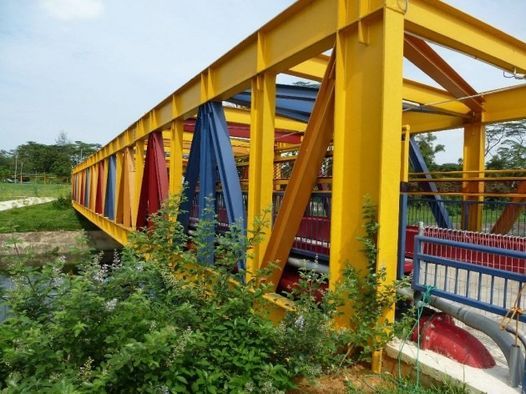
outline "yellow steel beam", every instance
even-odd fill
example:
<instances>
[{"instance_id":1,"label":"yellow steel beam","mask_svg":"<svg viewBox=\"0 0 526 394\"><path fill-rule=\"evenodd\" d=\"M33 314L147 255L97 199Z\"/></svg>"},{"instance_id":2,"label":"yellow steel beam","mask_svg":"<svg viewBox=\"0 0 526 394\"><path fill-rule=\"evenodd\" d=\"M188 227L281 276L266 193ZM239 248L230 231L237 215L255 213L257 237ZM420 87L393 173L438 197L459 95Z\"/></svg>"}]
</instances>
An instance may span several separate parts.
<instances>
[{"instance_id":1,"label":"yellow steel beam","mask_svg":"<svg viewBox=\"0 0 526 394\"><path fill-rule=\"evenodd\" d=\"M403 91L402 64L403 53L404 15L398 7L399 2L388 0L382 14L372 18L362 18L362 24L353 29L346 29L338 34L336 45L336 77L331 227L330 285L333 289L342 278L344 266L348 263L363 271L367 269L367 260L362 251L364 246L357 240L364 235L362 210L365 198L370 198L377 209L379 227L377 237L377 267L386 269L386 280L389 284L396 279L398 219L398 202L401 165L401 153L400 132L402 128L401 106ZM362 2L350 2L344 3L356 12L363 12L359 7ZM393 321L395 308L391 308L385 318ZM378 364L374 362L373 369L377 369ZM345 15L340 15L341 19L345 22Z\"/></svg>"},{"instance_id":2,"label":"yellow steel beam","mask_svg":"<svg viewBox=\"0 0 526 394\"><path fill-rule=\"evenodd\" d=\"M138 210L140 197L141 193L143 173L144 173L145 159L145 140L138 140L135 144L135 152L134 156L135 164L135 190L134 197L132 205L132 228L135 229L137 221Z\"/></svg>"},{"instance_id":3,"label":"yellow steel beam","mask_svg":"<svg viewBox=\"0 0 526 394\"><path fill-rule=\"evenodd\" d=\"M431 114L423 112L416 112L408 111L403 113L402 117L403 119L403 124L410 125L410 130L411 134L452 129L463 127L464 123L463 119L458 117L439 114Z\"/></svg>"},{"instance_id":4,"label":"yellow steel beam","mask_svg":"<svg viewBox=\"0 0 526 394\"><path fill-rule=\"evenodd\" d=\"M425 105L425 109L442 111L446 113L448 112L454 115L463 116L469 112L469 108L461 102L456 100L455 97L448 92L444 90L429 86L412 80L404 79L403 84L403 99L415 103Z\"/></svg>"},{"instance_id":5,"label":"yellow steel beam","mask_svg":"<svg viewBox=\"0 0 526 394\"><path fill-rule=\"evenodd\" d=\"M469 55L507 71L512 72L526 73L526 43L519 40L443 2L435 0L410 0L408 4L405 16L405 31Z\"/></svg>"},{"instance_id":6,"label":"yellow steel beam","mask_svg":"<svg viewBox=\"0 0 526 394\"><path fill-rule=\"evenodd\" d=\"M459 116L465 116L470 110L467 106L460 101L455 100L455 96L444 90L440 89L408 79L404 79L403 84L403 99L415 103L427 105L426 109L441 111ZM318 81L322 79L327 63L326 56L322 55L310 59L295 66L286 72L287 74L299 76Z\"/></svg>"},{"instance_id":7,"label":"yellow steel beam","mask_svg":"<svg viewBox=\"0 0 526 394\"><path fill-rule=\"evenodd\" d=\"M251 112L245 109L226 106L223 106L227 122L250 125L251 123ZM306 123L281 116L275 116L275 128L278 130L291 131L304 132L306 125Z\"/></svg>"},{"instance_id":8,"label":"yellow steel beam","mask_svg":"<svg viewBox=\"0 0 526 394\"><path fill-rule=\"evenodd\" d=\"M328 67L305 132L305 136L295 161L290 179L286 188L282 203L277 216L263 261L265 266L271 263L277 264L267 279L276 290L284 268L287 263L289 253L294 241L295 236L299 228L312 191L316 183L320 167L332 137L334 121L334 54Z\"/></svg>"},{"instance_id":9,"label":"yellow steel beam","mask_svg":"<svg viewBox=\"0 0 526 394\"><path fill-rule=\"evenodd\" d=\"M290 75L321 82L325 73L330 56L325 55L321 54L296 65L295 65L286 71L285 73Z\"/></svg>"},{"instance_id":10,"label":"yellow steel beam","mask_svg":"<svg viewBox=\"0 0 526 394\"><path fill-rule=\"evenodd\" d=\"M456 98L472 96L478 94L457 72L422 39L406 34L404 40L404 56L428 75ZM476 96L467 98L462 100L471 110L478 113L482 111L482 98Z\"/></svg>"},{"instance_id":11,"label":"yellow steel beam","mask_svg":"<svg viewBox=\"0 0 526 394\"><path fill-rule=\"evenodd\" d=\"M483 123L491 123L500 122L523 119L526 119L526 83L518 86L504 90L484 95L485 101L484 105L485 111L482 116Z\"/></svg>"},{"instance_id":12,"label":"yellow steel beam","mask_svg":"<svg viewBox=\"0 0 526 394\"><path fill-rule=\"evenodd\" d=\"M477 123L464 125L464 132L463 165L463 171L469 171L462 176L467 179L474 178L479 178L484 176L485 159L485 150L486 138L484 125ZM467 217L467 222L463 224L463 228L472 231L481 231L482 221L482 203L484 199L481 195L484 191L484 182L463 182L463 193L476 193L473 195L464 195L463 200L478 201L478 204L463 205L463 209L468 211L462 215L463 220Z\"/></svg>"},{"instance_id":13,"label":"yellow steel beam","mask_svg":"<svg viewBox=\"0 0 526 394\"><path fill-rule=\"evenodd\" d=\"M124 162L124 151L120 151L116 153L116 173L115 196L115 222L121 224L122 224L122 221L124 213L123 211L124 207L122 203L124 195L128 192L124 188L124 173L125 169Z\"/></svg>"},{"instance_id":14,"label":"yellow steel beam","mask_svg":"<svg viewBox=\"0 0 526 394\"><path fill-rule=\"evenodd\" d=\"M124 246L127 242L129 233L132 229L127 228L108 219L83 206L76 201L72 201L73 207L84 216L107 234L109 235L118 242Z\"/></svg>"},{"instance_id":15,"label":"yellow steel beam","mask_svg":"<svg viewBox=\"0 0 526 394\"><path fill-rule=\"evenodd\" d=\"M183 146L184 124L183 120L177 119L172 124L170 131L170 140L169 145L170 149L169 168L170 168L169 175L169 191L171 195L180 194L182 190L183 168Z\"/></svg>"},{"instance_id":16,"label":"yellow steel beam","mask_svg":"<svg viewBox=\"0 0 526 394\"><path fill-rule=\"evenodd\" d=\"M257 218L262 219L265 209L272 209L273 179L274 142L275 122L275 75L270 73L263 73L254 78L252 85L251 118L251 131L249 165L249 178L247 224L248 232L255 230ZM252 279L261 265L269 240L272 226L270 222L262 229L264 233L261 242L255 245L247 262L247 281ZM267 215L267 220L272 221L271 215Z\"/></svg>"}]
</instances>

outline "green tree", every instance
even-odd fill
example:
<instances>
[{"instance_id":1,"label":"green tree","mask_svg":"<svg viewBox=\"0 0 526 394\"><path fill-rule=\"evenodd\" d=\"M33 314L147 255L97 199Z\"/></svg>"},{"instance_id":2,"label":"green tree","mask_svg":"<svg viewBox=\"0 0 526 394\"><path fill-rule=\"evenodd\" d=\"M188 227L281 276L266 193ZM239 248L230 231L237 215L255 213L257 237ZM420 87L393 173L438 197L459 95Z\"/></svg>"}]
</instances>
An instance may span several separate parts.
<instances>
[{"instance_id":1,"label":"green tree","mask_svg":"<svg viewBox=\"0 0 526 394\"><path fill-rule=\"evenodd\" d=\"M4 150L0 150L0 181L1 181L13 175L14 161L14 157L12 152L9 152Z\"/></svg>"},{"instance_id":2,"label":"green tree","mask_svg":"<svg viewBox=\"0 0 526 394\"><path fill-rule=\"evenodd\" d=\"M485 155L486 153L487 168L492 169L501 169L522 168L526 168L526 121L522 120L492 125L488 126L486 130L487 141Z\"/></svg>"},{"instance_id":3,"label":"green tree","mask_svg":"<svg viewBox=\"0 0 526 394\"><path fill-rule=\"evenodd\" d=\"M414 135L414 139L417 143L428 167L431 171L436 169L437 165L435 161L435 157L436 153L445 151L445 146L442 144L436 144L437 137L431 133L423 133L415 136Z\"/></svg>"}]
</instances>

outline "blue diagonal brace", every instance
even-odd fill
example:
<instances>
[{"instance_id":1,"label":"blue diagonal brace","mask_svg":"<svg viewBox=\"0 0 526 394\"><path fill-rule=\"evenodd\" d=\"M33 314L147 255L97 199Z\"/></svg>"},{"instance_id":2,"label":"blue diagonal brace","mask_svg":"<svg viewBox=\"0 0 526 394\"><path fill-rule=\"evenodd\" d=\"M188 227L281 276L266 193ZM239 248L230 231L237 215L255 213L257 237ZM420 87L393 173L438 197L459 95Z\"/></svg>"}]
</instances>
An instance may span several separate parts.
<instances>
[{"instance_id":1,"label":"blue diagonal brace","mask_svg":"<svg viewBox=\"0 0 526 394\"><path fill-rule=\"evenodd\" d=\"M201 132L200 119L198 116L196 123L185 174L184 181L185 187L183 193L183 200L180 207L180 213L178 217L179 222L183 225L184 230L187 231L189 223L190 212L193 202L199 174L200 150Z\"/></svg>"},{"instance_id":2,"label":"blue diagonal brace","mask_svg":"<svg viewBox=\"0 0 526 394\"><path fill-rule=\"evenodd\" d=\"M108 172L106 190L105 203L104 212L104 216L108 217L111 221L115 219L115 199L116 177L116 156L112 154L109 158Z\"/></svg>"},{"instance_id":3,"label":"blue diagonal brace","mask_svg":"<svg viewBox=\"0 0 526 394\"><path fill-rule=\"evenodd\" d=\"M409 158L412 166L415 172L420 172L425 174L425 178L430 181L420 183L420 185L424 191L433 193L433 195L427 197L428 202L438 226L444 228L452 228L451 220L447 211L445 208L444 202L442 198L439 194L435 182L433 182L426 163L418 145L414 138L410 138L409 148Z\"/></svg>"},{"instance_id":4,"label":"blue diagonal brace","mask_svg":"<svg viewBox=\"0 0 526 394\"><path fill-rule=\"evenodd\" d=\"M229 224L238 223L242 225L245 229L245 214L242 194L238 171L236 165L230 142L228 128L221 102L211 102L204 105L209 108L208 113L212 143L213 148L222 187L227 214Z\"/></svg>"}]
</instances>

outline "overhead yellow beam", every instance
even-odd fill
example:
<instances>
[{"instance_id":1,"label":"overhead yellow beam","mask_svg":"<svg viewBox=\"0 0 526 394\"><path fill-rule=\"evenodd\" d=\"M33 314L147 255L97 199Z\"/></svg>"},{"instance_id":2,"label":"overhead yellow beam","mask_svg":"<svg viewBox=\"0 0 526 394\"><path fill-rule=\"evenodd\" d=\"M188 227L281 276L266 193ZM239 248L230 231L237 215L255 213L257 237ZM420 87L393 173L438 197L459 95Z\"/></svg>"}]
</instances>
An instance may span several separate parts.
<instances>
[{"instance_id":1,"label":"overhead yellow beam","mask_svg":"<svg viewBox=\"0 0 526 394\"><path fill-rule=\"evenodd\" d=\"M437 114L431 114L423 112L413 112L409 111L402 114L403 124L410 125L410 133L413 134L453 129L463 127L465 121L461 118L452 116Z\"/></svg>"},{"instance_id":2,"label":"overhead yellow beam","mask_svg":"<svg viewBox=\"0 0 526 394\"><path fill-rule=\"evenodd\" d=\"M519 40L441 1L431 0L410 0L408 4L405 16L405 30L420 37L456 50L486 62L509 72L516 71L520 73L526 73L526 43Z\"/></svg>"},{"instance_id":3,"label":"overhead yellow beam","mask_svg":"<svg viewBox=\"0 0 526 394\"><path fill-rule=\"evenodd\" d=\"M251 123L251 115L250 111L246 109L224 106L225 115L227 122L250 125ZM281 116L275 116L275 128L279 130L303 132L306 127L306 123Z\"/></svg>"},{"instance_id":4,"label":"overhead yellow beam","mask_svg":"<svg viewBox=\"0 0 526 394\"><path fill-rule=\"evenodd\" d=\"M471 110L478 113L482 111L482 98L478 96L474 96L478 93L428 44L423 39L406 34L404 38L404 57L415 65L456 98L470 97L462 100Z\"/></svg>"},{"instance_id":5,"label":"overhead yellow beam","mask_svg":"<svg viewBox=\"0 0 526 394\"><path fill-rule=\"evenodd\" d=\"M500 122L523 119L526 119L526 83L518 86L501 91L484 95L485 101L484 107L485 111L482 115L482 123L491 123Z\"/></svg>"},{"instance_id":6,"label":"overhead yellow beam","mask_svg":"<svg viewBox=\"0 0 526 394\"><path fill-rule=\"evenodd\" d=\"M456 100L454 96L445 90L440 89L408 79L403 79L403 99L414 103L425 104L427 109L435 109L441 111L448 112L454 115L464 116L471 110L461 102ZM287 74L298 76L318 81L323 77L327 64L327 56L320 55L299 64L286 71Z\"/></svg>"},{"instance_id":7,"label":"overhead yellow beam","mask_svg":"<svg viewBox=\"0 0 526 394\"><path fill-rule=\"evenodd\" d=\"M285 72L286 74L316 81L321 82L325 73L326 68L330 57L326 55L321 54L296 65L295 65Z\"/></svg>"}]
</instances>

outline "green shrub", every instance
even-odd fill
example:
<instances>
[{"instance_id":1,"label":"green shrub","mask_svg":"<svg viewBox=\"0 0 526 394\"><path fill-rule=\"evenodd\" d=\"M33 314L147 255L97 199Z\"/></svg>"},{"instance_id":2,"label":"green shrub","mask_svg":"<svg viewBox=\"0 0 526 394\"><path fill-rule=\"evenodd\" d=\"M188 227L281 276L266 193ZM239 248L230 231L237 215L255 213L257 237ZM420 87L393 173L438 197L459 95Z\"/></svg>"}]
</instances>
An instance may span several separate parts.
<instances>
[{"instance_id":1,"label":"green shrub","mask_svg":"<svg viewBox=\"0 0 526 394\"><path fill-rule=\"evenodd\" d=\"M256 312L254 306L260 303L267 290L257 279L243 284L244 271L239 268L249 249L262 238L257 230L246 236L239 225L234 225L223 235L215 235L216 219L201 220L192 238L186 235L176 217L179 201L171 198L159 212L150 218L151 228L130 236L130 243L111 265L102 265L97 256L84 259L75 274L64 272L64 259L60 258L39 269L28 266L21 261L9 268L15 286L3 295L10 310L9 318L0 326L0 386L11 392L238 392L277 393L294 387L293 379L299 375L314 376L358 359L366 359L370 352L381 347L390 336L390 324L376 320L392 304L394 287L385 287L385 293L376 291L384 276L372 269L376 254L373 238L377 227L373 223L373 207L366 211L370 222L364 242L370 262L370 270L364 275L349 268L341 293L331 294L321 290L327 278L308 271L301 271L301 281L288 296L296 302L296 307L278 326ZM348 295L355 304L354 330L333 330L332 323L343 301L341 294ZM217 262L214 268L198 263L209 261L211 253ZM346 349L361 349L349 358ZM198 254L190 247L189 241L198 248Z\"/></svg>"}]
</instances>

